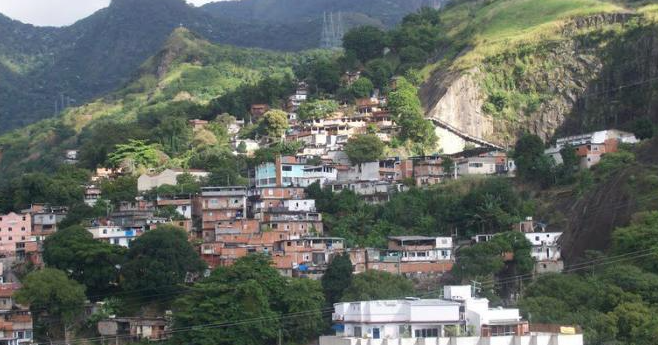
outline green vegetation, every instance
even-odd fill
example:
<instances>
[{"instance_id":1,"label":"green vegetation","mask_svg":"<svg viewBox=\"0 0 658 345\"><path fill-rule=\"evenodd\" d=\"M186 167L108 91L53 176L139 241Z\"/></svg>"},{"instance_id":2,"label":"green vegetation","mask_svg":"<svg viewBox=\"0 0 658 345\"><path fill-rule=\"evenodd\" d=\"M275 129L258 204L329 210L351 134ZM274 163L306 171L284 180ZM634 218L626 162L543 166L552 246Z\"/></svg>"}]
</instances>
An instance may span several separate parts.
<instances>
[{"instance_id":1,"label":"green vegetation","mask_svg":"<svg viewBox=\"0 0 658 345\"><path fill-rule=\"evenodd\" d=\"M494 233L505 231L529 214L533 214L535 204L532 200L516 192L509 180L495 178L470 180L464 178L457 182L449 183L424 190L414 188L407 192L395 194L387 204L373 206L365 204L352 191L345 191L335 194L328 190L322 190L316 183L307 188L308 197L316 200L316 206L324 215L326 231L331 235L346 238L347 244L352 246L384 248L387 244L386 236L401 235L415 235L438 236L449 235L454 228L460 229L460 237L467 238L478 233Z\"/></svg>"},{"instance_id":2,"label":"green vegetation","mask_svg":"<svg viewBox=\"0 0 658 345\"><path fill-rule=\"evenodd\" d=\"M374 300L397 299L415 294L412 281L403 276L381 271L370 270L357 275L352 279L351 283L344 291L342 295L342 301L348 302L353 301L365 301Z\"/></svg>"},{"instance_id":3,"label":"green vegetation","mask_svg":"<svg viewBox=\"0 0 658 345\"><path fill-rule=\"evenodd\" d=\"M436 135L434 126L430 121L425 119L421 104L417 94L417 89L404 78L402 77L396 81L396 88L389 96L389 108L401 128L400 135L400 140L408 140L417 145L417 150L420 154L424 154L434 149L438 139Z\"/></svg>"},{"instance_id":4,"label":"green vegetation","mask_svg":"<svg viewBox=\"0 0 658 345\"><path fill-rule=\"evenodd\" d=\"M342 299L346 289L350 286L353 280L353 271L354 269L348 253L344 253L335 257L334 257L322 278L321 282L327 304L332 305L338 302Z\"/></svg>"},{"instance_id":5,"label":"green vegetation","mask_svg":"<svg viewBox=\"0 0 658 345\"><path fill-rule=\"evenodd\" d=\"M375 134L364 134L355 136L349 139L344 150L353 165L358 165L369 162L375 162L382 158L384 153L384 144Z\"/></svg>"},{"instance_id":6,"label":"green vegetation","mask_svg":"<svg viewBox=\"0 0 658 345\"><path fill-rule=\"evenodd\" d=\"M68 228L62 229L47 238L44 242L44 250L43 255L44 263L49 267L55 268L68 273L69 277L84 285L89 296L95 296L109 292L115 289L119 276L119 271L117 267L123 263L125 250L121 247L94 240L91 234L84 228L80 226L75 226Z\"/></svg>"},{"instance_id":7,"label":"green vegetation","mask_svg":"<svg viewBox=\"0 0 658 345\"><path fill-rule=\"evenodd\" d=\"M607 344L611 341L632 344L652 344L656 341L653 335L658 328L658 321L654 316L658 306L655 292L658 287L658 276L654 260L656 245L654 240L658 219L656 212L637 215L630 226L617 229L613 235L611 254L629 256L628 260L621 262L613 260L614 256L608 258L599 256L594 260L589 260L595 264L581 266L589 273L575 274L554 274L544 275L527 288L524 298L520 302L520 306L526 315L532 315L532 322L547 323L580 324L584 328L586 343L591 344Z\"/></svg>"},{"instance_id":8,"label":"green vegetation","mask_svg":"<svg viewBox=\"0 0 658 345\"><path fill-rule=\"evenodd\" d=\"M467 282L472 279L489 279L495 276L502 279L526 274L531 272L534 267L534 259L529 255L532 248L531 243L526 239L524 234L514 231L510 231L501 233L493 237L491 241L478 243L472 246L462 249L459 254L458 259L452 272L463 282ZM511 254L511 259L506 258L506 254Z\"/></svg>"},{"instance_id":9,"label":"green vegetation","mask_svg":"<svg viewBox=\"0 0 658 345\"><path fill-rule=\"evenodd\" d=\"M15 294L16 301L21 304L29 305L36 322L39 325L45 326L51 334L61 335L68 340L68 334L76 323L80 322L84 309L85 298L84 287L80 284L68 278L65 272L50 267L29 273L22 281L22 287Z\"/></svg>"},{"instance_id":10,"label":"green vegetation","mask_svg":"<svg viewBox=\"0 0 658 345\"><path fill-rule=\"evenodd\" d=\"M177 284L183 284L192 277L200 275L203 271L205 265L187 239L187 235L182 229L167 225L159 225L156 230L146 232L132 242L121 270L122 278L122 289L128 292L135 292L144 299L151 299L159 294L175 292L178 288Z\"/></svg>"},{"instance_id":11,"label":"green vegetation","mask_svg":"<svg viewBox=\"0 0 658 345\"><path fill-rule=\"evenodd\" d=\"M279 140L282 138L289 126L286 112L280 110L271 110L264 114L262 122L260 122L260 131L269 138L273 140Z\"/></svg>"},{"instance_id":12,"label":"green vegetation","mask_svg":"<svg viewBox=\"0 0 658 345\"><path fill-rule=\"evenodd\" d=\"M292 279L281 276L277 270L272 267L270 259L262 255L252 255L239 259L230 267L221 267L213 271L210 276L193 285L189 292L175 302L174 328L190 330L174 333L172 344L240 344L249 345L274 344L278 336L278 331L282 331L282 340L286 343L303 343L315 339L324 327L321 310L325 302L319 282L306 279ZM262 320L251 323L238 324L233 327L208 327L196 329L194 326L201 324L221 324L252 319ZM296 315L282 318L281 315Z\"/></svg>"},{"instance_id":13,"label":"green vegetation","mask_svg":"<svg viewBox=\"0 0 658 345\"><path fill-rule=\"evenodd\" d=\"M316 100L314 101L308 101L301 104L298 110L298 116L300 120L317 119L324 118L332 114L338 110L339 105L336 101L332 100Z\"/></svg>"}]
</instances>

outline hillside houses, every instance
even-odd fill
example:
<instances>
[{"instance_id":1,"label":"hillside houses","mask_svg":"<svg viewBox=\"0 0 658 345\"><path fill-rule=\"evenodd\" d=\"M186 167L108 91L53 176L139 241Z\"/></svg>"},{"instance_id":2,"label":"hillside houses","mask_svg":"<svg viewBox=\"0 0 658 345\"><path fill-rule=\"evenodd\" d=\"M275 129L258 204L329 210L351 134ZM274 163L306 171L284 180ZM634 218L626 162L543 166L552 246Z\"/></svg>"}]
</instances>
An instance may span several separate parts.
<instances>
[{"instance_id":1,"label":"hillside houses","mask_svg":"<svg viewBox=\"0 0 658 345\"><path fill-rule=\"evenodd\" d=\"M633 133L612 129L589 133L558 138L555 144L546 150L545 154L553 158L556 164L562 164L563 160L560 151L566 147L570 147L574 149L577 157L579 158L579 167L582 169L588 169L597 164L601 159L601 157L607 153L617 152L620 144L635 144L639 142Z\"/></svg>"}]
</instances>

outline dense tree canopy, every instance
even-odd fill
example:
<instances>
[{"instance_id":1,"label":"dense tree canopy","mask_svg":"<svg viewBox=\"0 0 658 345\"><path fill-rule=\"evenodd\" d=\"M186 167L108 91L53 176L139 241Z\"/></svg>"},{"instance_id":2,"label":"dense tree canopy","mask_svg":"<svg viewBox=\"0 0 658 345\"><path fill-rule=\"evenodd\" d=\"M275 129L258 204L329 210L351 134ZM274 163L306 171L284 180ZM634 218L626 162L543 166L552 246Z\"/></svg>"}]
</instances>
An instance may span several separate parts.
<instances>
[{"instance_id":1,"label":"dense tree canopy","mask_svg":"<svg viewBox=\"0 0 658 345\"><path fill-rule=\"evenodd\" d=\"M298 112L298 116L300 120L314 119L324 118L330 115L338 110L339 105L336 101L332 100L317 100L313 101L309 101L302 103L299 107Z\"/></svg>"},{"instance_id":2,"label":"dense tree canopy","mask_svg":"<svg viewBox=\"0 0 658 345\"><path fill-rule=\"evenodd\" d=\"M118 281L119 268L123 261L124 249L116 246L93 239L92 235L84 228L79 225L59 230L44 240L43 258L46 265L67 272L71 278L87 287L86 291L92 296L105 293L113 288Z\"/></svg>"},{"instance_id":3,"label":"dense tree canopy","mask_svg":"<svg viewBox=\"0 0 658 345\"><path fill-rule=\"evenodd\" d=\"M345 253L334 257L322 278L322 285L327 303L331 305L341 300L346 289L352 284L353 278L353 268L351 260L348 253Z\"/></svg>"},{"instance_id":4,"label":"dense tree canopy","mask_svg":"<svg viewBox=\"0 0 658 345\"><path fill-rule=\"evenodd\" d=\"M260 125L262 133L267 136L273 139L278 139L282 137L285 133L289 126L287 118L287 113L281 110L276 109L268 111L264 115L262 121Z\"/></svg>"},{"instance_id":5,"label":"dense tree canopy","mask_svg":"<svg viewBox=\"0 0 658 345\"><path fill-rule=\"evenodd\" d=\"M22 287L16 292L15 297L18 303L29 305L34 315L40 318L44 315L65 326L74 322L82 314L85 300L84 286L68 278L65 272L56 269L48 268L29 273L22 281Z\"/></svg>"},{"instance_id":6,"label":"dense tree canopy","mask_svg":"<svg viewBox=\"0 0 658 345\"><path fill-rule=\"evenodd\" d=\"M386 45L386 33L378 28L371 26L363 26L352 29L345 34L343 38L343 46L347 52L353 52L360 61L365 63L370 60L381 56Z\"/></svg>"},{"instance_id":7,"label":"dense tree canopy","mask_svg":"<svg viewBox=\"0 0 658 345\"><path fill-rule=\"evenodd\" d=\"M364 134L355 136L349 139L344 149L349 158L351 163L355 165L379 160L383 157L384 149L384 144L376 135L370 134Z\"/></svg>"},{"instance_id":8,"label":"dense tree canopy","mask_svg":"<svg viewBox=\"0 0 658 345\"><path fill-rule=\"evenodd\" d=\"M177 285L185 282L187 278L199 275L204 270L205 265L189 242L185 231L177 227L160 224L156 230L148 231L133 241L126 257L126 261L122 268L122 287L127 291L134 291L147 299L151 296L177 290Z\"/></svg>"},{"instance_id":9,"label":"dense tree canopy","mask_svg":"<svg viewBox=\"0 0 658 345\"><path fill-rule=\"evenodd\" d=\"M370 270L353 277L351 284L344 290L341 300L347 302L354 301L382 300L387 299L398 299L413 296L415 291L414 290L412 281L400 275L396 275L382 271Z\"/></svg>"},{"instance_id":10,"label":"dense tree canopy","mask_svg":"<svg viewBox=\"0 0 658 345\"><path fill-rule=\"evenodd\" d=\"M174 327L181 328L210 323L217 324L253 319L258 321L240 324L230 327L207 327L174 334L173 344L198 344L254 345L275 344L281 329L284 343L302 343L315 338L324 327L321 310L325 304L319 282L313 280L284 278L272 265L269 258L262 255L251 255L240 259L231 267L221 267L212 272L210 276L194 285L190 292L176 302L175 307Z\"/></svg>"},{"instance_id":11,"label":"dense tree canopy","mask_svg":"<svg viewBox=\"0 0 658 345\"><path fill-rule=\"evenodd\" d=\"M366 77L361 77L353 83L350 87L350 92L353 98L369 98L374 90L374 85L372 81Z\"/></svg>"}]
</instances>

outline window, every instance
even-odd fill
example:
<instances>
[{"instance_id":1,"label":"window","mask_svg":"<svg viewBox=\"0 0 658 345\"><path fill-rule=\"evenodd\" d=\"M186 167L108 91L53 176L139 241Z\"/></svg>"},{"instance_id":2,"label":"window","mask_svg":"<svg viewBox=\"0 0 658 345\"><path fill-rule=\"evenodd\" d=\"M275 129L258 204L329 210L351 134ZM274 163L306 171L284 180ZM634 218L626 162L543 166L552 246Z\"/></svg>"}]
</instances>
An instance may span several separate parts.
<instances>
[{"instance_id":1,"label":"window","mask_svg":"<svg viewBox=\"0 0 658 345\"><path fill-rule=\"evenodd\" d=\"M13 239L12 236L9 236L8 239L10 241L14 240Z\"/></svg>"},{"instance_id":2,"label":"window","mask_svg":"<svg viewBox=\"0 0 658 345\"><path fill-rule=\"evenodd\" d=\"M472 168L481 168L483 167L483 163L469 163L469 165L468 166Z\"/></svg>"},{"instance_id":3,"label":"window","mask_svg":"<svg viewBox=\"0 0 658 345\"><path fill-rule=\"evenodd\" d=\"M416 329L414 333L416 338L434 338L438 337L439 331L438 333L438 328L430 328L428 329Z\"/></svg>"},{"instance_id":4,"label":"window","mask_svg":"<svg viewBox=\"0 0 658 345\"><path fill-rule=\"evenodd\" d=\"M10 232L12 232L12 227L9 227L8 230Z\"/></svg>"},{"instance_id":5,"label":"window","mask_svg":"<svg viewBox=\"0 0 658 345\"><path fill-rule=\"evenodd\" d=\"M21 231L25 232L23 231L26 231L26 229L27 228L23 227L22 226Z\"/></svg>"},{"instance_id":6,"label":"window","mask_svg":"<svg viewBox=\"0 0 658 345\"><path fill-rule=\"evenodd\" d=\"M103 229L103 234L107 234L107 229Z\"/></svg>"},{"instance_id":7,"label":"window","mask_svg":"<svg viewBox=\"0 0 658 345\"><path fill-rule=\"evenodd\" d=\"M282 166L282 171L292 171L292 166L287 165L283 165L285 166Z\"/></svg>"},{"instance_id":8,"label":"window","mask_svg":"<svg viewBox=\"0 0 658 345\"><path fill-rule=\"evenodd\" d=\"M362 335L362 330L360 326L355 326L353 330L353 336L356 337L361 337Z\"/></svg>"}]
</instances>

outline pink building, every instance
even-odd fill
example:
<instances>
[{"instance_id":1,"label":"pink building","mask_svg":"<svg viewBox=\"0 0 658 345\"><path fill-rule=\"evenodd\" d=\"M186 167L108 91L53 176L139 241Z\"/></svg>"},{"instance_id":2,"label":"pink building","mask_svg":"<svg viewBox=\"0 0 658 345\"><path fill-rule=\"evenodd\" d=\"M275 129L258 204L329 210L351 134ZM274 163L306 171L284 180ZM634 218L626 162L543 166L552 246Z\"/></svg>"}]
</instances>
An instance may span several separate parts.
<instances>
[{"instance_id":1,"label":"pink building","mask_svg":"<svg viewBox=\"0 0 658 345\"><path fill-rule=\"evenodd\" d=\"M0 215L0 253L14 255L16 248L16 243L23 242L30 239L31 233L31 218L30 214L17 214L12 212L6 215Z\"/></svg>"}]
</instances>

